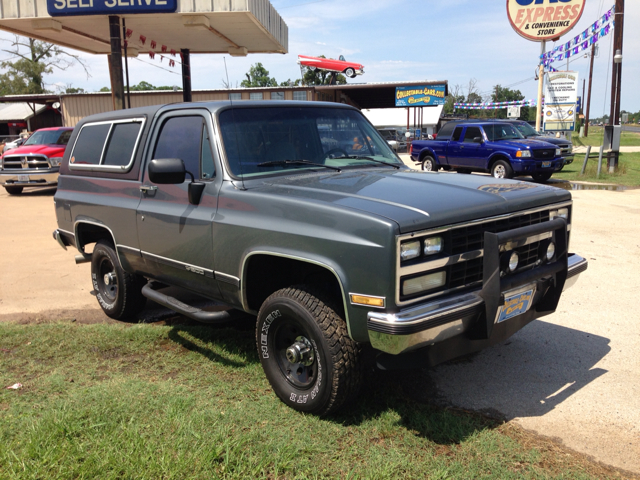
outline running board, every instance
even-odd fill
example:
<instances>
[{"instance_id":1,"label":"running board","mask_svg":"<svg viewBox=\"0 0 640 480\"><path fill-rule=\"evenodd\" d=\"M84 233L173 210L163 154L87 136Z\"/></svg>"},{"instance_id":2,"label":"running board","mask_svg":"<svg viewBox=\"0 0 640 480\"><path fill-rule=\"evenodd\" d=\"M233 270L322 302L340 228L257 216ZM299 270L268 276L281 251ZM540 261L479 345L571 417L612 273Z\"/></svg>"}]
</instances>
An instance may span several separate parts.
<instances>
[{"instance_id":1,"label":"running board","mask_svg":"<svg viewBox=\"0 0 640 480\"><path fill-rule=\"evenodd\" d=\"M209 312L186 304L173 297L160 293L155 289L167 287L166 285L156 282L150 280L142 289L142 294L147 298L159 304L176 312L199 322L213 324L227 322L233 318L232 314L228 311Z\"/></svg>"}]
</instances>

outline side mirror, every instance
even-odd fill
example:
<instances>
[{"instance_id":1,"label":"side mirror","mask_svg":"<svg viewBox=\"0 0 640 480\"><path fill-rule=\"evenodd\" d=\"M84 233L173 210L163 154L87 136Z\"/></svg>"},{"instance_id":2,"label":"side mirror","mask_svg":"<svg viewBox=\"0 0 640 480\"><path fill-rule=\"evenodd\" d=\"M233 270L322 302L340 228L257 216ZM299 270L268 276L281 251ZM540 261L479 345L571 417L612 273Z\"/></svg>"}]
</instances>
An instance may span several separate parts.
<instances>
[{"instance_id":1,"label":"side mirror","mask_svg":"<svg viewBox=\"0 0 640 480\"><path fill-rule=\"evenodd\" d=\"M153 183L160 184L179 184L185 182L186 171L184 163L182 159L174 158L169 159L157 159L151 160L148 168L149 178Z\"/></svg>"},{"instance_id":2,"label":"side mirror","mask_svg":"<svg viewBox=\"0 0 640 480\"><path fill-rule=\"evenodd\" d=\"M483 138L481 137L474 137L473 140L474 143L481 143L479 144L483 143Z\"/></svg>"}]
</instances>

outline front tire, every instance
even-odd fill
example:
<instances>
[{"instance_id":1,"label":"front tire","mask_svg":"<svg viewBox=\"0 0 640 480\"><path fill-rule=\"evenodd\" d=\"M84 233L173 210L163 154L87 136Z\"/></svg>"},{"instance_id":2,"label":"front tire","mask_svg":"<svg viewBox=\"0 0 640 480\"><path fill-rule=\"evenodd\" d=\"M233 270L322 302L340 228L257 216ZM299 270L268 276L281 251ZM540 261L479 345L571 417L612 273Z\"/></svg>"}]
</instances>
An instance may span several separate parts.
<instances>
[{"instance_id":1,"label":"front tire","mask_svg":"<svg viewBox=\"0 0 640 480\"><path fill-rule=\"evenodd\" d=\"M433 157L426 155L423 159L421 166L422 171L437 171L437 167L435 161Z\"/></svg>"},{"instance_id":2,"label":"front tire","mask_svg":"<svg viewBox=\"0 0 640 480\"><path fill-rule=\"evenodd\" d=\"M23 186L9 186L5 185L4 187L8 194L11 195L17 195L21 194L23 190Z\"/></svg>"},{"instance_id":3,"label":"front tire","mask_svg":"<svg viewBox=\"0 0 640 480\"><path fill-rule=\"evenodd\" d=\"M350 68L345 69L344 74L349 77L351 78L355 78L356 76L355 70L353 68L349 67Z\"/></svg>"},{"instance_id":4,"label":"front tire","mask_svg":"<svg viewBox=\"0 0 640 480\"><path fill-rule=\"evenodd\" d=\"M332 413L357 394L361 381L360 355L362 349L349 337L345 322L331 305L323 300L324 296L309 286L299 286L279 290L266 299L259 312L256 330L256 340L263 369L273 389L282 402L296 410L321 415Z\"/></svg>"},{"instance_id":5,"label":"front tire","mask_svg":"<svg viewBox=\"0 0 640 480\"><path fill-rule=\"evenodd\" d=\"M145 282L143 277L125 272L121 266L112 245L104 240L100 240L96 244L92 254L91 269L92 281L98 302L106 315L117 320L131 319L145 307L146 299L141 292Z\"/></svg>"},{"instance_id":6,"label":"front tire","mask_svg":"<svg viewBox=\"0 0 640 480\"><path fill-rule=\"evenodd\" d=\"M533 172L532 177L536 182L545 182L550 179L553 173L534 173Z\"/></svg>"},{"instance_id":7,"label":"front tire","mask_svg":"<svg viewBox=\"0 0 640 480\"><path fill-rule=\"evenodd\" d=\"M508 179L513 178L513 170L510 164L503 160L498 160L491 166L491 175L495 178L504 179L502 178Z\"/></svg>"}]
</instances>

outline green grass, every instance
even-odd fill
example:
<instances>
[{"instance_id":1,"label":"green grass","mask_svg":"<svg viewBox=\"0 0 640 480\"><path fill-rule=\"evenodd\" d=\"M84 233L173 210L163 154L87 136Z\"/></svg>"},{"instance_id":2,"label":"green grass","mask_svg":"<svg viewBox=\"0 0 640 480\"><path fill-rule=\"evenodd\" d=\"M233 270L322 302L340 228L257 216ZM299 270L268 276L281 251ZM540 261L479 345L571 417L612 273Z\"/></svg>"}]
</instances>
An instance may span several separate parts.
<instances>
[{"instance_id":1,"label":"green grass","mask_svg":"<svg viewBox=\"0 0 640 480\"><path fill-rule=\"evenodd\" d=\"M323 419L298 413L278 402L264 376L255 351L252 327L238 328L104 324L86 325L62 321L35 325L0 324L0 384L4 387L20 381L24 389L0 391L0 478L149 479L230 478L613 478L621 475L508 424L504 424L478 415L434 406L420 400L415 392L416 378L424 390L425 374L372 373L361 399L340 415Z\"/></svg>"},{"instance_id":2,"label":"green grass","mask_svg":"<svg viewBox=\"0 0 640 480\"><path fill-rule=\"evenodd\" d=\"M572 142L574 146L587 146L598 147L603 144L604 131L604 127L590 126L588 132L588 137L582 137L581 139L577 133L572 136ZM621 133L620 146L640 146L640 133L627 131L622 131Z\"/></svg>"},{"instance_id":3,"label":"green grass","mask_svg":"<svg viewBox=\"0 0 640 480\"><path fill-rule=\"evenodd\" d=\"M606 156L603 156L601 175L597 178L597 170L598 158L589 158L584 176L581 172L585 154L576 154L573 163L564 167L561 172L554 173L552 178L573 181L580 181L604 183L610 183L632 187L636 186L640 186L640 152L635 153L621 153L619 157L619 167L613 175L608 173Z\"/></svg>"}]
</instances>

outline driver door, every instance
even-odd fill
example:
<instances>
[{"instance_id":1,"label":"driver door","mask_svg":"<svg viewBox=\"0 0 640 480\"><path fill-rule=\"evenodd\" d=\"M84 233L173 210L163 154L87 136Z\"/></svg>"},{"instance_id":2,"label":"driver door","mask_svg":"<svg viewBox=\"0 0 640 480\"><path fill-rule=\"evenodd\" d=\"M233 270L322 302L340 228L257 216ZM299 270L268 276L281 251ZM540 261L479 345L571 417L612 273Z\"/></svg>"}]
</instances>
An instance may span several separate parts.
<instances>
[{"instance_id":1,"label":"driver door","mask_svg":"<svg viewBox=\"0 0 640 480\"><path fill-rule=\"evenodd\" d=\"M191 178L187 175L184 183L175 185L155 185L149 179L148 170L145 169L141 191L141 200L137 212L137 227L141 253L157 280L186 288L212 298L221 298L214 274L213 236L213 222L217 211L218 193L222 179L215 173L220 171L219 164L212 142L212 125L210 112L201 108L168 112L159 119L146 160L147 169L151 159L159 158L179 158L183 160L187 171L192 173L195 179L207 183L199 205L190 204L188 198L188 188Z\"/></svg>"}]
</instances>

